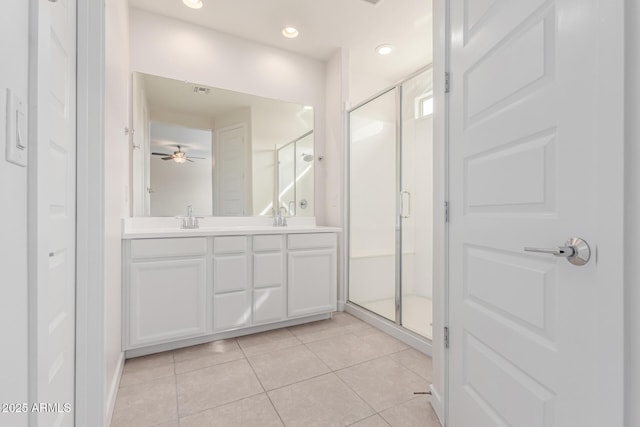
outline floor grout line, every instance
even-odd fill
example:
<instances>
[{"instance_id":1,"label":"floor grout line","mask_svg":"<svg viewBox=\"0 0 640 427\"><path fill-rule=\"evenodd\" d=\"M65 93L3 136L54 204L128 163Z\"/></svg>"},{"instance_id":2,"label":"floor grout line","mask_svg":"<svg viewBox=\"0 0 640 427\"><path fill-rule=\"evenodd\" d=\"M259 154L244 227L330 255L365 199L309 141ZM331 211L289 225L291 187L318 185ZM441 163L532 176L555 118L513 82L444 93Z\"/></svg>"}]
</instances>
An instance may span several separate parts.
<instances>
[{"instance_id":1,"label":"floor grout line","mask_svg":"<svg viewBox=\"0 0 640 427\"><path fill-rule=\"evenodd\" d=\"M179 399L177 383L177 375L175 369L175 355L172 351L173 368L174 372L174 381L176 400L176 413L178 425L179 427L181 423L180 420L180 410Z\"/></svg>"},{"instance_id":2,"label":"floor grout line","mask_svg":"<svg viewBox=\"0 0 640 427\"><path fill-rule=\"evenodd\" d=\"M260 384L263 389L263 391L266 396L281 422L283 426L287 426L286 425L283 420L281 415L273 402L260 378L254 368L251 362L245 352L243 348L241 346L241 350L245 357L256 378Z\"/></svg>"}]
</instances>

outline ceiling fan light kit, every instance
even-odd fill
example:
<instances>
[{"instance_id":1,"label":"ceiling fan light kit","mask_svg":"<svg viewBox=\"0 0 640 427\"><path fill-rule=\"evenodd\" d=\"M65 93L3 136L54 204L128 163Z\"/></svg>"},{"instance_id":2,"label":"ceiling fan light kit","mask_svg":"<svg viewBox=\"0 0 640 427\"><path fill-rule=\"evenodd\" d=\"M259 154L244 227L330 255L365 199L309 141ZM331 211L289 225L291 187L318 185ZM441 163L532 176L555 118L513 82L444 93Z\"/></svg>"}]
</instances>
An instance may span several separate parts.
<instances>
[{"instance_id":1,"label":"ceiling fan light kit","mask_svg":"<svg viewBox=\"0 0 640 427\"><path fill-rule=\"evenodd\" d=\"M173 152L173 154L164 153L156 152L152 152L152 155L164 156L161 160L173 160L177 163L185 163L186 161L193 162L192 158L193 159L206 159L201 157L194 157L188 156L185 152L181 150L181 146L177 145L178 150Z\"/></svg>"}]
</instances>

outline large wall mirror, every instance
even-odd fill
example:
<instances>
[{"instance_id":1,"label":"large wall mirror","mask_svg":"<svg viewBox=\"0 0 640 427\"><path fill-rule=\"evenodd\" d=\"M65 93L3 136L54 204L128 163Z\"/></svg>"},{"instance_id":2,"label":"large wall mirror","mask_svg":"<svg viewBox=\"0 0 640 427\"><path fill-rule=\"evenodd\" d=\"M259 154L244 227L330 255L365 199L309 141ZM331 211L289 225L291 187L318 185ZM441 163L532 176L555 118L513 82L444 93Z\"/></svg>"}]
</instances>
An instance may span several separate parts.
<instances>
[{"instance_id":1,"label":"large wall mirror","mask_svg":"<svg viewBox=\"0 0 640 427\"><path fill-rule=\"evenodd\" d=\"M140 73L133 73L133 141L131 179L133 199L133 215L158 217L184 215L190 205L195 216L248 216L269 215L278 210L286 211L287 215L314 216L314 167L316 159L314 152L313 107L306 106Z\"/></svg>"}]
</instances>

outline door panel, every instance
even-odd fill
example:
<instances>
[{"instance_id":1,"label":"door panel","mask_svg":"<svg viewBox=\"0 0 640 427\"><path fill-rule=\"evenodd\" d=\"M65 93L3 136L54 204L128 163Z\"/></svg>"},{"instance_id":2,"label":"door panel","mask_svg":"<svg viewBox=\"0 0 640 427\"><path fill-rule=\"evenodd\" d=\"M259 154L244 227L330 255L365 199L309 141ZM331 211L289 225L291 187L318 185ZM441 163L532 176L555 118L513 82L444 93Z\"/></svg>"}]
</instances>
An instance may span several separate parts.
<instances>
[{"instance_id":1,"label":"door panel","mask_svg":"<svg viewBox=\"0 0 640 427\"><path fill-rule=\"evenodd\" d=\"M600 110L594 87L599 78L598 70L609 66L596 56L599 22L596 1L559 0L526 2L493 1L481 3L453 0L451 6L450 177L450 367L449 418L451 426L594 426L617 417L617 411L606 412L601 393L594 393L594 376L604 368L604 351L622 355L622 348L604 349L598 345L600 322L622 328L616 312L599 311L600 276L603 271L594 256L586 266L576 267L562 258L522 251L525 246L547 248L563 245L569 237L582 237L597 249L599 229L615 219L613 214L598 212L598 174L606 174L608 165L599 163L597 134L603 121L594 114ZM607 390L607 401L621 401L621 390ZM620 359L612 358L606 368L620 372ZM614 293L622 283L608 283Z\"/></svg>"},{"instance_id":2,"label":"door panel","mask_svg":"<svg viewBox=\"0 0 640 427\"><path fill-rule=\"evenodd\" d=\"M217 131L217 136L216 140L217 148L217 164L214 166L217 172L218 184L218 198L219 208L215 215L230 216L242 216L247 212L246 205L250 198L250 194L246 194L246 172L245 167L246 149L246 134L245 125L227 128Z\"/></svg>"},{"instance_id":3,"label":"door panel","mask_svg":"<svg viewBox=\"0 0 640 427\"><path fill-rule=\"evenodd\" d=\"M35 97L30 101L39 107L35 112L35 162L30 163L30 167L36 167L33 201L38 220L34 228L37 248L37 269L33 279L36 286L37 345L34 394L30 397L36 402L60 403L60 412L32 413L33 424L45 426L70 426L74 425L75 333L75 248L76 132L76 1L66 0L58 2L39 1L35 7L37 14L37 53L36 82L32 81ZM61 407L65 403L70 404L70 411Z\"/></svg>"}]
</instances>

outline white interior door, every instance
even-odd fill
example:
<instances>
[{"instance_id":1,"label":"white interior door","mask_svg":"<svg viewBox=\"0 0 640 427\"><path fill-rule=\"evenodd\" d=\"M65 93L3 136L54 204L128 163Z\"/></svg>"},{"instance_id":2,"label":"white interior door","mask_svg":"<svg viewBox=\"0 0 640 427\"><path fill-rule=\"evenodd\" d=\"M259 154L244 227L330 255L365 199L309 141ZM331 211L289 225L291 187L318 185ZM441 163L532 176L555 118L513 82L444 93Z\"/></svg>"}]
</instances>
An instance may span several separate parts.
<instances>
[{"instance_id":1,"label":"white interior door","mask_svg":"<svg viewBox=\"0 0 640 427\"><path fill-rule=\"evenodd\" d=\"M37 62L34 66L36 82L35 108L36 130L35 162L29 165L36 179L35 192L31 198L37 217L37 226L29 231L36 237L35 287L35 344L30 351L35 370L31 394L34 403L54 405L32 413L35 426L74 426L75 362L75 318L76 162L76 0L62 0L55 2L39 0L37 10L38 17Z\"/></svg>"},{"instance_id":2,"label":"white interior door","mask_svg":"<svg viewBox=\"0 0 640 427\"><path fill-rule=\"evenodd\" d=\"M619 171L622 159L621 115L622 95L617 82L622 74L621 36L623 26L621 1L575 0L481 0L451 0L450 103L450 284L449 423L451 427L516 426L622 426L622 259L615 247L621 242L622 176ZM585 266L571 265L565 258L523 251L524 247L552 248L563 245L569 237L582 237L591 245L591 258Z\"/></svg>"},{"instance_id":3,"label":"white interior door","mask_svg":"<svg viewBox=\"0 0 640 427\"><path fill-rule=\"evenodd\" d=\"M217 131L216 141L218 154L215 165L218 179L218 202L219 208L215 215L230 216L244 216L246 210L245 206L249 197L245 193L246 186L245 184L246 132L244 124L232 127L226 128Z\"/></svg>"}]
</instances>

